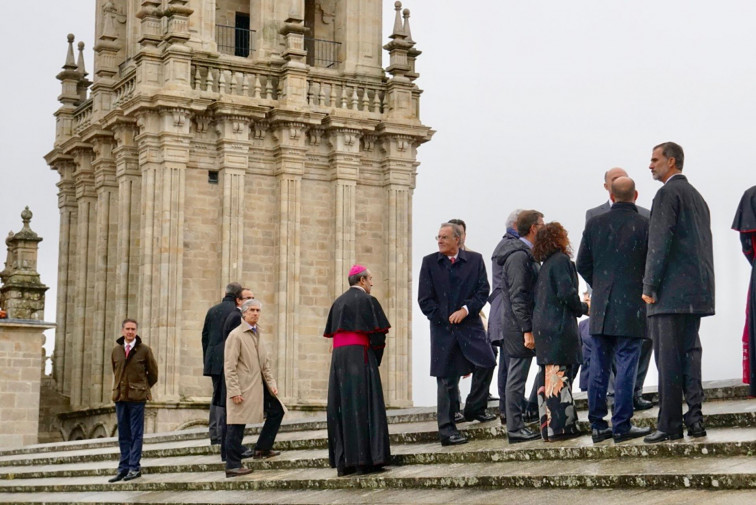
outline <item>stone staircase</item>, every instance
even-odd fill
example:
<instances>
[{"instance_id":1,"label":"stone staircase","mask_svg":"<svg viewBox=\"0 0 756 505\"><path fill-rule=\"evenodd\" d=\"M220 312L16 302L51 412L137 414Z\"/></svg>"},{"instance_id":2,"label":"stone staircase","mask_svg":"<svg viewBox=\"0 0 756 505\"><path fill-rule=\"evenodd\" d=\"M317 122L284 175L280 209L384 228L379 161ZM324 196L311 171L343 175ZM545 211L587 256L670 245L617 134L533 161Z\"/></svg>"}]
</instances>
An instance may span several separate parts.
<instances>
[{"instance_id":1,"label":"stone staircase","mask_svg":"<svg viewBox=\"0 0 756 505\"><path fill-rule=\"evenodd\" d=\"M109 484L106 480L114 474L118 457L117 441L112 438L31 446L0 452L0 504L76 504L105 504L128 503L155 504L435 504L534 503L576 501L606 505L635 503L666 504L756 504L756 399L747 399L745 388L732 381L706 383L707 402L704 406L708 437L651 445L635 440L616 445L610 440L594 445L588 435L568 441L551 443L538 441L509 445L500 422L461 424L470 444L443 448L437 441L434 409L422 408L393 411L389 414L393 464L386 473L338 478L328 465L325 417L283 423L275 448L284 451L279 457L263 461L244 460L255 472L247 476L227 480L216 446L210 446L204 429L146 436L142 462L143 477L132 482ZM637 425L654 426L656 409L635 414ZM254 443L259 426L248 427L245 443ZM584 399L578 400L583 428L588 432Z\"/></svg>"}]
</instances>

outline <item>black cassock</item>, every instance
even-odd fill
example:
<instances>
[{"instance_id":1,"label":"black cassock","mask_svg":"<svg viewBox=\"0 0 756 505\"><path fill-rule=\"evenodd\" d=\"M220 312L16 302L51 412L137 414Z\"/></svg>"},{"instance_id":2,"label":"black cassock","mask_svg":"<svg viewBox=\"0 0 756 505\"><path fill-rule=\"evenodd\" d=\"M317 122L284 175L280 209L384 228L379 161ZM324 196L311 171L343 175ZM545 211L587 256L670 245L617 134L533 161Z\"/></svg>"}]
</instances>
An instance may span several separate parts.
<instances>
[{"instance_id":1,"label":"black cassock","mask_svg":"<svg viewBox=\"0 0 756 505\"><path fill-rule=\"evenodd\" d=\"M324 336L331 337L338 333L360 333L368 336L370 346L350 345L333 348L328 392L327 415L329 458L331 467L346 470L385 465L390 462L389 434L379 369L386 337L390 325L377 299L358 288L352 287L335 300L330 310Z\"/></svg>"},{"instance_id":2,"label":"black cassock","mask_svg":"<svg viewBox=\"0 0 756 505\"><path fill-rule=\"evenodd\" d=\"M747 190L744 194L739 205L732 225L732 229L739 231L744 255L751 265L751 275L746 313L746 325L744 331L744 341L743 380L750 385L749 390L749 396L756 396L756 260L756 185Z\"/></svg>"}]
</instances>

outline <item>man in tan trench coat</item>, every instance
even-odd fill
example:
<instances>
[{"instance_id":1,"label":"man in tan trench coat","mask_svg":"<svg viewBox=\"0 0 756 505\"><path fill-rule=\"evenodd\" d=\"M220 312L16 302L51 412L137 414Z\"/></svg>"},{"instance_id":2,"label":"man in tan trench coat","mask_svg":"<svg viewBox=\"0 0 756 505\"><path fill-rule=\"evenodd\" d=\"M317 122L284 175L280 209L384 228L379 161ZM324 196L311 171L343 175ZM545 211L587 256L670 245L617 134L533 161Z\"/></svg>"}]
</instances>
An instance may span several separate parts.
<instances>
[{"instance_id":1,"label":"man in tan trench coat","mask_svg":"<svg viewBox=\"0 0 756 505\"><path fill-rule=\"evenodd\" d=\"M244 450L242 443L245 425L261 423L265 415L265 422L254 450L254 459L267 458L280 454L272 447L286 409L277 397L277 385L270 368L270 358L260 335L260 331L257 325L262 305L257 299L246 300L241 308L243 322L227 336L224 352L224 369L227 393L225 442L226 446L226 477L233 477L253 472L240 464Z\"/></svg>"}]
</instances>

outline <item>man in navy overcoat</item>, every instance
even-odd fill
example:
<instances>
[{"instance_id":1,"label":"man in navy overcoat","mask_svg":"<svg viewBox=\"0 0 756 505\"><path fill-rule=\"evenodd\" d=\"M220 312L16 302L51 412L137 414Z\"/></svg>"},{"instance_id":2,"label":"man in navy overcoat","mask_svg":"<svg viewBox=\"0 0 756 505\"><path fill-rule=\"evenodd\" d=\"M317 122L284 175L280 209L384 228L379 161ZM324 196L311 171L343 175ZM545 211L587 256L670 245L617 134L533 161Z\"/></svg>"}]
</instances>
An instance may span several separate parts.
<instances>
[{"instance_id":1,"label":"man in navy overcoat","mask_svg":"<svg viewBox=\"0 0 756 505\"><path fill-rule=\"evenodd\" d=\"M423 258L419 281L418 300L421 309L430 321L431 351L431 376L437 377L437 416L441 445L453 445L466 443L467 439L458 431L454 421L454 407L459 378L480 368L483 375L497 364L479 314L487 300L489 288L484 261L480 254L460 249L461 227L445 222L441 227L437 238L439 251ZM466 412L484 413L488 391L481 388L472 388L467 399Z\"/></svg>"}]
</instances>

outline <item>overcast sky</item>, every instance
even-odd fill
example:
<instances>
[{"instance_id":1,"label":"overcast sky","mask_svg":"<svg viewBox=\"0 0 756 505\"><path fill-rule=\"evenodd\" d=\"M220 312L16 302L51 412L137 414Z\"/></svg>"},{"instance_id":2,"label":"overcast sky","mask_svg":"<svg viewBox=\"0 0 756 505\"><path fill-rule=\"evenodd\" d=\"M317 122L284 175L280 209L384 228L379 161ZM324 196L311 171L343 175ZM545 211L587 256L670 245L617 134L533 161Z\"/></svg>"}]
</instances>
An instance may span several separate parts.
<instances>
[{"instance_id":1,"label":"overcast sky","mask_svg":"<svg viewBox=\"0 0 756 505\"><path fill-rule=\"evenodd\" d=\"M741 338L749 268L740 251L737 234L729 229L735 208L744 190L756 183L753 166L756 155L756 3L747 0L712 2L697 1L545 0L530 2L503 0L475 1L410 0L412 36L423 53L417 60L423 122L438 131L432 140L419 149L420 164L414 198L413 275L416 280L422 256L436 250L435 236L442 221L458 216L468 223L468 246L488 259L504 231L504 219L514 208L534 208L565 225L577 250L586 210L608 199L601 183L605 169L623 166L636 181L640 193L639 204L648 207L659 186L647 170L652 146L669 139L680 143L686 151L685 174L707 201L711 210L717 285L717 316L703 319L702 330L704 380L741 377ZM41 159L52 147L60 84L55 78L65 60L67 32L86 42L87 70L92 72L94 0L38 0L33 18L24 2L6 2L0 28L6 42L4 72L0 85L4 115L0 128L0 232L19 231L22 207L29 204L34 214L31 227L45 239L40 245L40 274L49 287L46 320L54 320L58 224L56 176ZM428 324L413 298L413 381L416 405L435 404L435 381L428 377ZM384 1L384 42L393 26L393 1ZM651 370L646 385L656 384L656 372Z\"/></svg>"}]
</instances>

